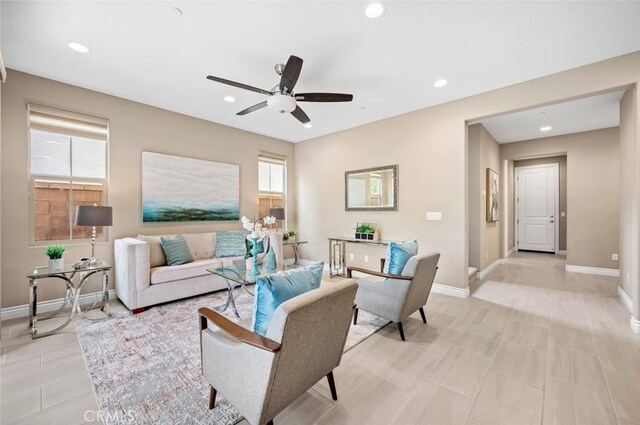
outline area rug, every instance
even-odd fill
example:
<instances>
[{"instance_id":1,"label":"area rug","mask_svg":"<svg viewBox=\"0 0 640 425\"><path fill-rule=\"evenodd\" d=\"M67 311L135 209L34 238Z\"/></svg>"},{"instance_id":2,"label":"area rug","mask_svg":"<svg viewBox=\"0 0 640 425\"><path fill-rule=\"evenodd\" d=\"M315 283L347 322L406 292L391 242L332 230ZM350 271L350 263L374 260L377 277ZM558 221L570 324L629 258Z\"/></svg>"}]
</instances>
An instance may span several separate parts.
<instances>
[{"instance_id":1,"label":"area rug","mask_svg":"<svg viewBox=\"0 0 640 425\"><path fill-rule=\"evenodd\" d=\"M209 386L202 376L201 369L197 309L205 306L210 307L222 304L227 298L225 291L155 307L137 315L127 313L102 322L78 321L76 326L78 335L104 424L191 424L234 424L242 418L239 412L219 394L213 411L208 409ZM345 348L345 352L387 325L387 321L360 310L357 325L350 328ZM236 301L238 312L242 318L252 317L253 298L244 292ZM234 321L238 320L229 308L222 314Z\"/></svg>"}]
</instances>

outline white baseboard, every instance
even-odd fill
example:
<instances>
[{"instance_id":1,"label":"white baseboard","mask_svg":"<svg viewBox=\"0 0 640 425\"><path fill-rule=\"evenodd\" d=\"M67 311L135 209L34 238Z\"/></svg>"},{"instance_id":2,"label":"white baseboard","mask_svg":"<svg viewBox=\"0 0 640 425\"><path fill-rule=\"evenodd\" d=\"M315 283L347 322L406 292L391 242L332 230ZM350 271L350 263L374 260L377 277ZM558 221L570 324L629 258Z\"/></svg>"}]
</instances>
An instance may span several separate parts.
<instances>
[{"instance_id":1,"label":"white baseboard","mask_svg":"<svg viewBox=\"0 0 640 425\"><path fill-rule=\"evenodd\" d=\"M571 265L565 265L565 272L570 272L588 274L606 276L615 277L619 277L619 269L602 268L594 267L581 266Z\"/></svg>"},{"instance_id":2,"label":"white baseboard","mask_svg":"<svg viewBox=\"0 0 640 425\"><path fill-rule=\"evenodd\" d=\"M559 250L554 254L559 255L565 255L565 256L567 255L567 251L565 250Z\"/></svg>"},{"instance_id":3,"label":"white baseboard","mask_svg":"<svg viewBox=\"0 0 640 425\"><path fill-rule=\"evenodd\" d=\"M630 327L632 331L633 332L640 335L640 320L636 319L635 317L631 316L630 321Z\"/></svg>"},{"instance_id":4,"label":"white baseboard","mask_svg":"<svg viewBox=\"0 0 640 425\"><path fill-rule=\"evenodd\" d=\"M0 313L0 320L6 320L23 317L28 317L29 313L29 305L27 304L20 305L11 307L3 308ZM57 311L61 307L64 300L62 297L58 299L38 302L38 313L45 313ZM102 292L94 292L91 293L80 295L79 302L82 305L91 304L98 300L100 300L102 296ZM112 300L116 299L116 293L114 289L110 289L109 292L109 299Z\"/></svg>"},{"instance_id":5,"label":"white baseboard","mask_svg":"<svg viewBox=\"0 0 640 425\"><path fill-rule=\"evenodd\" d=\"M470 291L469 287L461 288L435 283L434 282L431 291L435 293L461 298L468 298L470 295Z\"/></svg>"},{"instance_id":6,"label":"white baseboard","mask_svg":"<svg viewBox=\"0 0 640 425\"><path fill-rule=\"evenodd\" d=\"M633 313L633 303L630 297L626 293L623 289L622 287L618 286L617 289L617 293L619 298L623 304L628 310L631 313Z\"/></svg>"},{"instance_id":7,"label":"white baseboard","mask_svg":"<svg viewBox=\"0 0 640 425\"><path fill-rule=\"evenodd\" d=\"M502 264L504 264L504 259L499 259L493 262L493 263L477 273L477 278L479 279L483 279L492 271L498 266Z\"/></svg>"}]
</instances>

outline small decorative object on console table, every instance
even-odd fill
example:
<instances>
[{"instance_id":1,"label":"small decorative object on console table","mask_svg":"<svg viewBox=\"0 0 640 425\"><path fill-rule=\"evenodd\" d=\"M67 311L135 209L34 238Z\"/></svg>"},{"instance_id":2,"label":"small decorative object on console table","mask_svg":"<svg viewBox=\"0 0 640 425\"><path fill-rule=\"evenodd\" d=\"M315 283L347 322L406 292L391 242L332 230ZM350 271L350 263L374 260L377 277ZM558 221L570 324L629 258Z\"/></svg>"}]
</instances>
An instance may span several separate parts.
<instances>
[{"instance_id":1,"label":"small decorative object on console table","mask_svg":"<svg viewBox=\"0 0 640 425\"><path fill-rule=\"evenodd\" d=\"M95 259L96 226L112 226L112 208L108 206L98 206L94 204L93 206L85 205L77 205L76 214L75 226L88 226L92 227L91 245L92 249L91 255L91 259Z\"/></svg>"},{"instance_id":2,"label":"small decorative object on console table","mask_svg":"<svg viewBox=\"0 0 640 425\"><path fill-rule=\"evenodd\" d=\"M357 223L355 234L355 239L359 239L372 241L376 241L380 239L380 235L378 230L373 223L368 223L362 222L364 223Z\"/></svg>"},{"instance_id":3,"label":"small decorative object on console table","mask_svg":"<svg viewBox=\"0 0 640 425\"><path fill-rule=\"evenodd\" d=\"M48 268L51 270L60 270L64 268L64 264L63 255L66 249L63 245L53 245L45 247L45 253L49 258L49 263Z\"/></svg>"}]
</instances>

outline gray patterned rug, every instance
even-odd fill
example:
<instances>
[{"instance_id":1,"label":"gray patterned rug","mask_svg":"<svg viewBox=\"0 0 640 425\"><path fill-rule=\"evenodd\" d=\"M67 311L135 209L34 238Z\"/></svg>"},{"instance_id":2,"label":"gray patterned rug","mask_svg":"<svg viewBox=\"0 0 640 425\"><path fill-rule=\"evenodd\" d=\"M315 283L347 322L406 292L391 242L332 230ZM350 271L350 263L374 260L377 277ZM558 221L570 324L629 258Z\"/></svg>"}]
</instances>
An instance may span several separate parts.
<instances>
[{"instance_id":1,"label":"gray patterned rug","mask_svg":"<svg viewBox=\"0 0 640 425\"><path fill-rule=\"evenodd\" d=\"M203 378L201 373L197 309L205 306L210 307L222 304L226 299L226 290L216 293L159 306L137 315L125 314L106 321L94 323L79 320L76 326L79 339L100 409L106 424L187 424L191 425L208 424L233 424L242 418L238 411L224 399L224 394L219 394L213 411L208 409L209 386ZM389 322L360 310L357 325L352 325L346 343L345 352L385 326ZM244 318L252 316L253 298L244 293L237 300L238 313ZM233 321L237 321L230 308L223 314Z\"/></svg>"}]
</instances>

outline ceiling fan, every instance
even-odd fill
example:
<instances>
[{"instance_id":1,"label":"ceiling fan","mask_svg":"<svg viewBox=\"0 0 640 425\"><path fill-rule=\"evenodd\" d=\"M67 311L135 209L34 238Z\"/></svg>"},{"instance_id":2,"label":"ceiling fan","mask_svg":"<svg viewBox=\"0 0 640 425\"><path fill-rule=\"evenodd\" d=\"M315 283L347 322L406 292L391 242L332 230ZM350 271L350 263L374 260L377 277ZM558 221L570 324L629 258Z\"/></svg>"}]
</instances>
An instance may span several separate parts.
<instances>
[{"instance_id":1,"label":"ceiling fan","mask_svg":"<svg viewBox=\"0 0 640 425\"><path fill-rule=\"evenodd\" d=\"M269 96L267 100L240 111L236 115L246 115L256 111L265 107L283 113L290 113L303 124L309 123L310 119L304 111L298 106L297 102L350 102L353 98L353 94L327 93L294 93L293 90L299 78L303 62L301 58L291 55L286 64L279 64L275 65L275 72L281 77L280 82L269 91L229 80L213 76L207 76L207 79L232 86L259 93Z\"/></svg>"}]
</instances>

